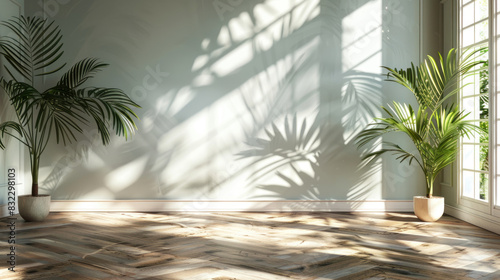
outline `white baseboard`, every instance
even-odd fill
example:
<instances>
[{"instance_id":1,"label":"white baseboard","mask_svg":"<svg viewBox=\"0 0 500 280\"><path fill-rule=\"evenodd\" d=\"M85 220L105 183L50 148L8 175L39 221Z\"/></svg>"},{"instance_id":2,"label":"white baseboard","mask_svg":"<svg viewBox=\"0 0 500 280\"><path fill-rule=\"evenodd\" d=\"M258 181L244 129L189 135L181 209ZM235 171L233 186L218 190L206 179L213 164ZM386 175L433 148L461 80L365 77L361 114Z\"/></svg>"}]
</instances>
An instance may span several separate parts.
<instances>
[{"instance_id":1,"label":"white baseboard","mask_svg":"<svg viewBox=\"0 0 500 280\"><path fill-rule=\"evenodd\" d=\"M500 219L491 215L486 214L472 213L463 209L447 205L445 207L445 213L452 216L469 223L488 230L498 234L500 234Z\"/></svg>"},{"instance_id":2,"label":"white baseboard","mask_svg":"<svg viewBox=\"0 0 500 280\"><path fill-rule=\"evenodd\" d=\"M335 201L331 200L323 201L305 201L293 200L267 201L263 200L257 201L253 200L235 201L173 200L110 200L102 201L56 200L51 202L51 211L57 212L62 211L125 211L148 212L171 211L250 211L263 212L267 211L274 212L316 211L327 212L351 212L355 211L392 212L413 212L413 207L412 201L402 200L358 201Z\"/></svg>"}]
</instances>

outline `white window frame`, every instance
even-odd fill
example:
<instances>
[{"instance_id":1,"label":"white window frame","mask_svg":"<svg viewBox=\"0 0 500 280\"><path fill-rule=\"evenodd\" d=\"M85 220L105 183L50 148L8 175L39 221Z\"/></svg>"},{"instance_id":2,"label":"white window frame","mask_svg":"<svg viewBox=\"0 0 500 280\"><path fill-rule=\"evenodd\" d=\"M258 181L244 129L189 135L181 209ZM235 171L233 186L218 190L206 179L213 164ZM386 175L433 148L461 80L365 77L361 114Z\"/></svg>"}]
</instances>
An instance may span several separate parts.
<instances>
[{"instance_id":1,"label":"white window frame","mask_svg":"<svg viewBox=\"0 0 500 280\"><path fill-rule=\"evenodd\" d=\"M497 209L493 206L498 203L496 193L496 174L498 174L495 166L497 149L496 140L496 111L498 106L495 106L496 102L496 73L495 69L496 53L495 43L496 25L495 17L496 6L495 2L500 0L488 0L489 12L487 20L488 22L488 39L468 46L479 46L487 42L489 49L488 55L489 63L489 116L488 120L489 124L489 161L488 184L488 197L486 201L468 197L463 195L463 154L460 152L457 169L459 187L457 189L458 204L462 207L468 208L472 214L492 214L498 210L496 214L500 216L500 207ZM463 19L462 14L462 0L460 0L457 6L458 22L458 27L457 46L459 46L459 52L462 45L462 23ZM461 93L456 97L461 105L462 103L462 94ZM460 150L462 150L463 144L468 142L460 140ZM472 0L468 3L474 2L477 0Z\"/></svg>"},{"instance_id":2,"label":"white window frame","mask_svg":"<svg viewBox=\"0 0 500 280\"><path fill-rule=\"evenodd\" d=\"M491 23L490 32L490 43L491 49L489 58L493 63L489 63L490 69L490 102L492 110L490 110L490 146L491 150L490 165L491 181L490 186L491 208L491 214L496 217L500 217L500 186L498 178L500 174L500 164L496 164L499 158L500 146L498 135L498 125L500 124L498 110L500 110L499 97L500 91L498 74L500 74L500 58L499 54L500 42L500 36L498 26L500 23L500 0L490 0L489 3Z\"/></svg>"}]
</instances>

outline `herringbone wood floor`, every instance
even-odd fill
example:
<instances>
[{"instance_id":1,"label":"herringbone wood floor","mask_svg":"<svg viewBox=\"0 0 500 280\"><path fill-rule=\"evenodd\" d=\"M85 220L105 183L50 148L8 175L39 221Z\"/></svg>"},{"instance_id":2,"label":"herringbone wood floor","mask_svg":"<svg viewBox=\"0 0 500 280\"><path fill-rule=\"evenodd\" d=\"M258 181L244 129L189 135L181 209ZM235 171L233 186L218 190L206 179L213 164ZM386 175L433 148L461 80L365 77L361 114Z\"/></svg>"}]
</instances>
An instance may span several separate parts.
<instances>
[{"instance_id":1,"label":"herringbone wood floor","mask_svg":"<svg viewBox=\"0 0 500 280\"><path fill-rule=\"evenodd\" d=\"M44 223L24 223L20 217L16 223L16 272L9 271L5 259L9 253L7 219L1 219L1 250L0 279L216 279L220 280L239 279L479 279L500 279L500 236L447 216L435 223L422 223L413 214L390 213L378 214L358 213L354 214L344 213L51 213Z\"/></svg>"}]
</instances>

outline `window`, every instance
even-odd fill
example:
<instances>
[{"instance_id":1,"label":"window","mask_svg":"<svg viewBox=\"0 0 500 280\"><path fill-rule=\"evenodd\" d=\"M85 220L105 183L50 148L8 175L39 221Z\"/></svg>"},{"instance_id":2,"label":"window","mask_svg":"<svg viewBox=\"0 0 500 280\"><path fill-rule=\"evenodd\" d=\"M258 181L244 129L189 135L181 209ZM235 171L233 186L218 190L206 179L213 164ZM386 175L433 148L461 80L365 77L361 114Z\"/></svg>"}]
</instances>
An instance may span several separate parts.
<instances>
[{"instance_id":1,"label":"window","mask_svg":"<svg viewBox=\"0 0 500 280\"><path fill-rule=\"evenodd\" d=\"M490 199L490 168L489 135L474 134L470 137L464 137L461 142L460 170L461 186L461 199L487 203ZM479 66L477 70L482 69L474 74L463 79L463 88L460 95L460 103L463 109L470 114L467 118L489 132L490 116L489 108L490 100L488 60L489 53L485 51L475 58L479 60L487 61ZM459 25L460 29L459 44L460 49L465 52L489 46L489 28L490 24L489 9L489 1L485 0L461 0L460 5L460 20Z\"/></svg>"}]
</instances>

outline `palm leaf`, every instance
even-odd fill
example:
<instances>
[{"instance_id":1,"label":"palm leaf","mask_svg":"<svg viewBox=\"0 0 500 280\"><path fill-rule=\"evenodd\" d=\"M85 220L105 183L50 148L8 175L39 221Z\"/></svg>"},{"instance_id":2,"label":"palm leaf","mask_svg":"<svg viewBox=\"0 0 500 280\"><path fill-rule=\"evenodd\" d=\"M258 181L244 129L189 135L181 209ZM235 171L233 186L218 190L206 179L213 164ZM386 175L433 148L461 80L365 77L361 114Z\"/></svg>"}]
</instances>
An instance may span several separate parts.
<instances>
[{"instance_id":1,"label":"palm leaf","mask_svg":"<svg viewBox=\"0 0 500 280\"><path fill-rule=\"evenodd\" d=\"M61 41L62 37L59 27L54 25L53 22L49 22L45 19L20 16L0 23L14 33L16 36L4 36L0 41L0 47L1 53L10 65L5 67L8 73L15 79L13 70L25 78L28 83L33 85L35 77L53 73L63 68L65 64L54 65L63 54Z\"/></svg>"},{"instance_id":2,"label":"palm leaf","mask_svg":"<svg viewBox=\"0 0 500 280\"><path fill-rule=\"evenodd\" d=\"M0 149L5 149L5 145L2 139L7 135L11 136L17 139L23 143L24 142L20 139L23 135L23 129L21 125L15 122L11 121L6 121L8 122L1 123L0 126ZM19 135L16 135L12 134L11 130L16 132Z\"/></svg>"},{"instance_id":3,"label":"palm leaf","mask_svg":"<svg viewBox=\"0 0 500 280\"><path fill-rule=\"evenodd\" d=\"M99 71L104 67L108 65L100 62L94 58L87 58L78 62L67 71L61 78L58 83L58 85L64 85L71 89L74 89L80 86L84 83L89 79L93 77L93 75Z\"/></svg>"},{"instance_id":4,"label":"palm leaf","mask_svg":"<svg viewBox=\"0 0 500 280\"><path fill-rule=\"evenodd\" d=\"M432 111L436 110L448 98L454 95L460 88L456 87L456 82L460 75L464 75L471 72L473 68L485 62L473 60L479 53L484 52L485 48L481 48L470 52L466 55L459 58L455 49L450 50L444 61L441 55L438 64L433 57L429 56L423 63L416 67L412 64L411 67L405 70L386 67L382 67L388 71L388 81L395 82L409 89L414 95L419 105L428 108ZM460 60L460 64L456 64L457 60Z\"/></svg>"},{"instance_id":5,"label":"palm leaf","mask_svg":"<svg viewBox=\"0 0 500 280\"><path fill-rule=\"evenodd\" d=\"M108 126L112 127L118 136L123 136L127 139L137 128L133 118L138 118L132 108L140 108L140 106L129 98L122 90L114 88L93 88L89 89L80 89L76 91L75 100L81 110L90 115L94 120L100 134L103 144L108 144L110 140L110 134Z\"/></svg>"}]
</instances>

